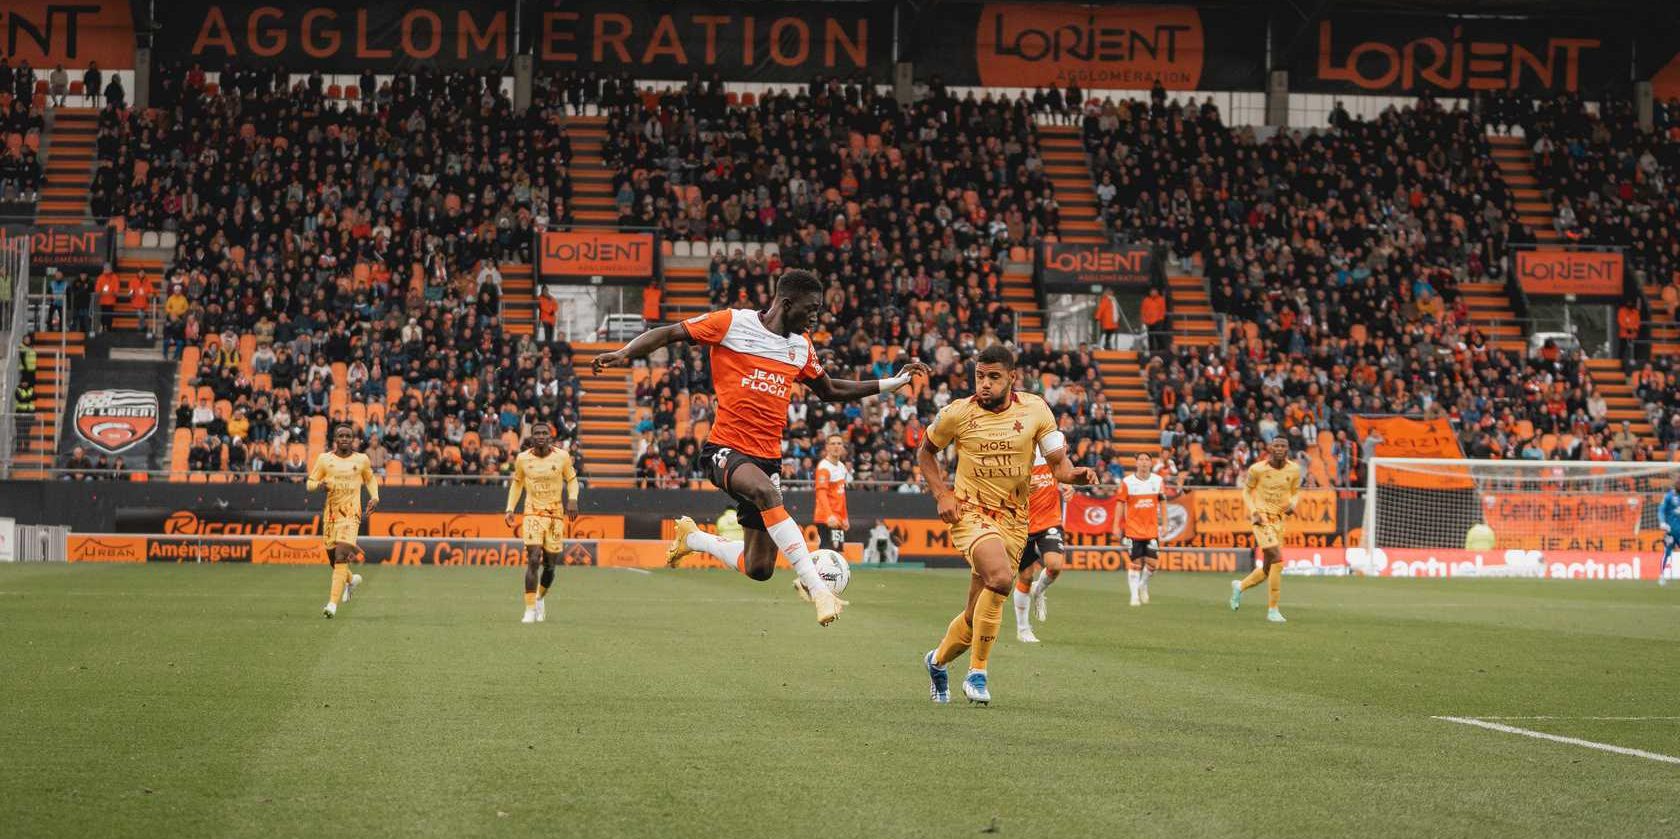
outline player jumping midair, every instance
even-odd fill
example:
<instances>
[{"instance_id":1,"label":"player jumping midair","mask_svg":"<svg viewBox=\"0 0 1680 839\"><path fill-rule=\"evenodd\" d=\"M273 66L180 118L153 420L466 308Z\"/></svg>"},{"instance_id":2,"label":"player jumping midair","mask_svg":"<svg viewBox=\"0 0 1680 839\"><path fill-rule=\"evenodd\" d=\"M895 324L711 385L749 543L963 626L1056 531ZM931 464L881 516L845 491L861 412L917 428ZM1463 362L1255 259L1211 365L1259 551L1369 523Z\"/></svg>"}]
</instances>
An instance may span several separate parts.
<instances>
[{"instance_id":1,"label":"player jumping midair","mask_svg":"<svg viewBox=\"0 0 1680 839\"><path fill-rule=\"evenodd\" d=\"M785 556L801 582L800 593L814 603L819 624L826 626L837 618L846 604L823 583L812 562L801 529L785 510L780 485L781 444L793 388L802 381L818 398L830 402L855 400L896 391L929 370L924 364L911 360L892 378L867 381L833 380L824 371L806 334L821 303L824 287L813 272L793 268L781 274L770 307L762 312L745 309L716 311L645 332L620 349L595 357L595 371L645 357L670 343L693 342L709 346L718 417L702 450L712 483L738 501L745 541L728 540L699 530L691 517L678 518L667 561L673 567L691 552L704 552L758 582L771 579L778 551Z\"/></svg>"}]
</instances>

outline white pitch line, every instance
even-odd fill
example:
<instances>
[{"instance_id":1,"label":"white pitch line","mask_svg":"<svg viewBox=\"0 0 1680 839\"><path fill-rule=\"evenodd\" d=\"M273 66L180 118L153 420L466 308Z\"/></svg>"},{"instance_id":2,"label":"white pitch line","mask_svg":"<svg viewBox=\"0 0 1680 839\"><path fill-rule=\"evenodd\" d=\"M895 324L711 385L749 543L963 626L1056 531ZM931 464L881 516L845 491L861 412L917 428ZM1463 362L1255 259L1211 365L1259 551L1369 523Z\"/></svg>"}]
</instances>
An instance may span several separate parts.
<instances>
[{"instance_id":1,"label":"white pitch line","mask_svg":"<svg viewBox=\"0 0 1680 839\"><path fill-rule=\"evenodd\" d=\"M1506 725L1475 718L1443 716L1433 716L1434 719L1483 728L1491 730L1588 748L1606 752L1642 758L1659 762L1680 765L1680 757L1657 753L1577 738L1563 736Z\"/></svg>"},{"instance_id":2,"label":"white pitch line","mask_svg":"<svg viewBox=\"0 0 1680 839\"><path fill-rule=\"evenodd\" d=\"M1481 716L1474 719L1487 720L1518 720L1541 721L1675 721L1680 720L1680 716L1557 716L1540 715L1536 716Z\"/></svg>"}]
</instances>

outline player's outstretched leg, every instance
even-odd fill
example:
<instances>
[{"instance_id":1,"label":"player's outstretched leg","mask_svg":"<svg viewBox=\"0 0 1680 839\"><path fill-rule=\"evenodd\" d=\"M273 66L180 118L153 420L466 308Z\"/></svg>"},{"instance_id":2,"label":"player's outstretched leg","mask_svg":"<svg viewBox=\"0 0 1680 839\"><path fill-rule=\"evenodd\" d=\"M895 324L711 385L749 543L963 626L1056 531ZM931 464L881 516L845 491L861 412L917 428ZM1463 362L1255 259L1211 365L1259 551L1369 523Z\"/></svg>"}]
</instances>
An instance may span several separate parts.
<instances>
[{"instance_id":1,"label":"player's outstretched leg","mask_svg":"<svg viewBox=\"0 0 1680 839\"><path fill-rule=\"evenodd\" d=\"M540 622L546 621L546 595L552 586L555 575L555 567L558 560L558 553L544 550L542 554L542 566L537 589L536 620Z\"/></svg>"},{"instance_id":2,"label":"player's outstretched leg","mask_svg":"<svg viewBox=\"0 0 1680 839\"><path fill-rule=\"evenodd\" d=\"M816 609L818 624L826 626L836 620L846 604L830 589L817 572L801 529L784 508L781 493L775 482L753 463L746 463L737 467L728 478L727 491L752 507L741 517L747 538L741 561L742 572L756 580L768 580L774 572L775 555L778 551L787 559Z\"/></svg>"},{"instance_id":3,"label":"player's outstretched leg","mask_svg":"<svg viewBox=\"0 0 1680 839\"><path fill-rule=\"evenodd\" d=\"M667 551L667 567L678 567L682 559L693 553L704 553L717 559L733 570L742 571L741 559L745 546L743 542L729 540L701 530L691 517L683 516L677 519L674 526L674 538Z\"/></svg>"},{"instance_id":4,"label":"player's outstretched leg","mask_svg":"<svg viewBox=\"0 0 1680 839\"><path fill-rule=\"evenodd\" d=\"M537 619L538 590L543 559L542 545L526 545L527 566L525 571L523 591L524 611L521 622L526 624L535 623Z\"/></svg>"}]
</instances>

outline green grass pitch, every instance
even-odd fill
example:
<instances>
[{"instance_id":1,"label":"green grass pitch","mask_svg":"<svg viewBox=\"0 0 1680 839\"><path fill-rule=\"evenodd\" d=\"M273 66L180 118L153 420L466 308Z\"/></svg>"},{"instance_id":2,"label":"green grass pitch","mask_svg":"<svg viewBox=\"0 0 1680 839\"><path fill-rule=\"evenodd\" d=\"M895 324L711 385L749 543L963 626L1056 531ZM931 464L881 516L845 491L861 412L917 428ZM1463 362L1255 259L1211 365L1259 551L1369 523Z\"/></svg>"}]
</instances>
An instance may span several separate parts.
<instances>
[{"instance_id":1,"label":"green grass pitch","mask_svg":"<svg viewBox=\"0 0 1680 839\"><path fill-rule=\"evenodd\" d=\"M1157 576L1152 607L1127 608L1121 575L1070 574L1055 586L1039 647L1016 644L1009 614L992 663L993 706L931 705L919 656L936 642L966 586L958 572L858 571L848 594L854 605L835 627L819 629L783 574L765 586L725 573L562 569L543 625L520 625L519 568L365 568L366 585L335 621L321 619L329 572L319 568L211 566L0 566L0 834L16 837L531 836L877 837L1010 836L1651 836L1680 834L1680 766L1434 720L1435 715L1552 717L1507 724L1667 755L1680 755L1680 590L1616 583L1287 579L1284 627L1265 624L1263 589L1236 615L1226 609L1227 579L1202 575Z\"/></svg>"}]
</instances>

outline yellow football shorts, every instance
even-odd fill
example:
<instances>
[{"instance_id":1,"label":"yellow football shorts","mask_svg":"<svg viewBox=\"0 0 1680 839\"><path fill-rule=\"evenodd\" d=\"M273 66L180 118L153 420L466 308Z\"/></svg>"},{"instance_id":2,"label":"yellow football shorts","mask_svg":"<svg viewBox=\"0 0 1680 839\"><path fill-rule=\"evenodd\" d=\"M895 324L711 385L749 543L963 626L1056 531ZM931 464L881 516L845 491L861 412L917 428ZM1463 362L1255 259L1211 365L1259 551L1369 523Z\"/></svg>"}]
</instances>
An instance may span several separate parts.
<instances>
[{"instance_id":1,"label":"yellow football shorts","mask_svg":"<svg viewBox=\"0 0 1680 839\"><path fill-rule=\"evenodd\" d=\"M993 518L971 508L965 507L958 522L949 526L952 544L972 567L974 547L988 539L994 538L1001 539L1012 566L1017 566L1024 551L1028 535L1025 521L1017 527Z\"/></svg>"},{"instance_id":2,"label":"yellow football shorts","mask_svg":"<svg viewBox=\"0 0 1680 839\"><path fill-rule=\"evenodd\" d=\"M1263 524L1251 527L1258 549L1281 548L1283 540L1283 523L1279 521L1269 521Z\"/></svg>"},{"instance_id":3,"label":"yellow football shorts","mask_svg":"<svg viewBox=\"0 0 1680 839\"><path fill-rule=\"evenodd\" d=\"M566 537L566 522L562 516L526 514L523 519L521 527L521 534L524 546L540 545L543 551L549 553L557 553L561 551Z\"/></svg>"},{"instance_id":4,"label":"yellow football shorts","mask_svg":"<svg viewBox=\"0 0 1680 839\"><path fill-rule=\"evenodd\" d=\"M346 544L352 547L357 547L357 538L360 527L360 518L340 518L323 522L323 537L326 545L329 549L338 544Z\"/></svg>"}]
</instances>

